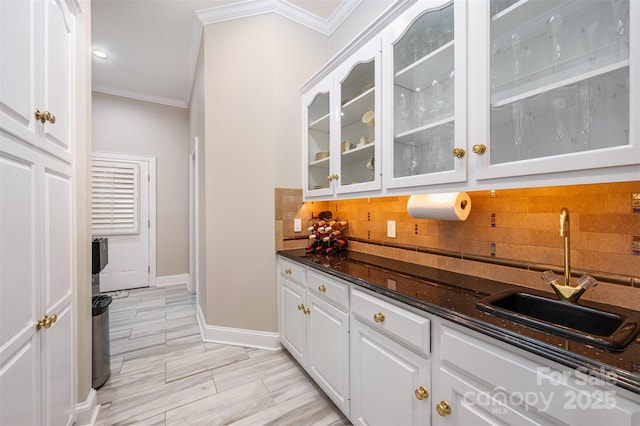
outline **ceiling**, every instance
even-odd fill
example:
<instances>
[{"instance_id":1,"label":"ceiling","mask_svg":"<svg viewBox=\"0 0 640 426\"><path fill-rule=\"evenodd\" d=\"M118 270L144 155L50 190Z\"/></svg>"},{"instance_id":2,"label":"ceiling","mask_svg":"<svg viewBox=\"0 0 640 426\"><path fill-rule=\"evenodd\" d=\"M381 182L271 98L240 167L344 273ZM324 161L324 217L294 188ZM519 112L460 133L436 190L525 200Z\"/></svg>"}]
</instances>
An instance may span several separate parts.
<instances>
[{"instance_id":1,"label":"ceiling","mask_svg":"<svg viewBox=\"0 0 640 426\"><path fill-rule=\"evenodd\" d=\"M92 58L92 81L94 91L186 108L189 102L196 63L202 25L266 13L277 13L328 35L335 29L362 0L138 0L92 0L92 48L103 50L109 55L108 59Z\"/></svg>"}]
</instances>

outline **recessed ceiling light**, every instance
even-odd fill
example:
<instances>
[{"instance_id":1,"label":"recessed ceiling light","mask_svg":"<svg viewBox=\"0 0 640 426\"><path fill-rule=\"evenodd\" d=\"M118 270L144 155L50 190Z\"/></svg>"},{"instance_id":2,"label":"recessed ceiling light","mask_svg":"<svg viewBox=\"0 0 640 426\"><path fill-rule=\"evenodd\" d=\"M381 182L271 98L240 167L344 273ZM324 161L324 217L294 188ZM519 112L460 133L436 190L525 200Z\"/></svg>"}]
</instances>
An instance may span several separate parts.
<instances>
[{"instance_id":1,"label":"recessed ceiling light","mask_svg":"<svg viewBox=\"0 0 640 426\"><path fill-rule=\"evenodd\" d=\"M92 49L92 54L97 57L103 59L108 59L108 54L103 51L98 49L94 49L93 51Z\"/></svg>"}]
</instances>

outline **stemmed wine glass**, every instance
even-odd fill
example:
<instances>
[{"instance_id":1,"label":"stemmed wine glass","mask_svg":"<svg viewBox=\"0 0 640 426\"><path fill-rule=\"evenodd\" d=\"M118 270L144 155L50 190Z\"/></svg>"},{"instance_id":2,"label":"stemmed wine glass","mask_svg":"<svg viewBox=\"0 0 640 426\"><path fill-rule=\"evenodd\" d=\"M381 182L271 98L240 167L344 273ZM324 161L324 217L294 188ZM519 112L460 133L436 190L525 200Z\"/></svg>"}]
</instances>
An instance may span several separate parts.
<instances>
[{"instance_id":1,"label":"stemmed wine glass","mask_svg":"<svg viewBox=\"0 0 640 426\"><path fill-rule=\"evenodd\" d=\"M560 35L562 30L563 19L562 15L557 14L550 17L547 22L547 31L549 39L551 43L552 49L552 54L554 62L554 73L558 72L557 71L557 67L559 59L561 55Z\"/></svg>"},{"instance_id":2,"label":"stemmed wine glass","mask_svg":"<svg viewBox=\"0 0 640 426\"><path fill-rule=\"evenodd\" d=\"M418 119L418 126L421 126L423 117L426 112L426 108L425 101L426 101L424 91L418 87L413 94L413 104L414 112Z\"/></svg>"},{"instance_id":3,"label":"stemmed wine glass","mask_svg":"<svg viewBox=\"0 0 640 426\"><path fill-rule=\"evenodd\" d=\"M618 60L620 60L620 37L624 34L625 30L625 24L627 16L629 12L629 0L609 0L609 4L610 3L613 20L614 31L616 36L616 41L618 53Z\"/></svg>"},{"instance_id":4,"label":"stemmed wine glass","mask_svg":"<svg viewBox=\"0 0 640 426\"><path fill-rule=\"evenodd\" d=\"M511 37L512 57L513 61L512 66L514 77L517 80L519 77L522 70L523 61L525 57L526 47L524 40L515 32Z\"/></svg>"},{"instance_id":5,"label":"stemmed wine glass","mask_svg":"<svg viewBox=\"0 0 640 426\"><path fill-rule=\"evenodd\" d=\"M407 175L411 176L414 175L419 164L419 147L415 145L414 140L410 140L407 145L404 152L404 162L407 167Z\"/></svg>"},{"instance_id":6,"label":"stemmed wine glass","mask_svg":"<svg viewBox=\"0 0 640 426\"><path fill-rule=\"evenodd\" d=\"M400 93L400 103L399 107L400 113L400 118L402 121L406 120L407 116L408 116L407 109L408 109L406 96L404 93Z\"/></svg>"},{"instance_id":7,"label":"stemmed wine glass","mask_svg":"<svg viewBox=\"0 0 640 426\"><path fill-rule=\"evenodd\" d=\"M444 164L443 149L441 139L439 135L434 135L431 139L431 159L434 171L440 171L444 169Z\"/></svg>"},{"instance_id":8,"label":"stemmed wine glass","mask_svg":"<svg viewBox=\"0 0 640 426\"><path fill-rule=\"evenodd\" d=\"M577 96L578 98L580 115L581 129L583 136L583 146L584 150L588 150L590 147L591 124L599 103L601 94L601 89L599 84L592 84L591 80L585 80L579 84Z\"/></svg>"},{"instance_id":9,"label":"stemmed wine glass","mask_svg":"<svg viewBox=\"0 0 640 426\"><path fill-rule=\"evenodd\" d=\"M568 100L566 109L564 115L565 122L568 135L571 142L572 147L572 151L576 151L576 147L579 131L581 129L580 116L580 110L579 105L577 102L577 96L570 96Z\"/></svg>"},{"instance_id":10,"label":"stemmed wine glass","mask_svg":"<svg viewBox=\"0 0 640 426\"><path fill-rule=\"evenodd\" d=\"M585 44L586 49L587 47L590 62L594 62L596 55L596 51L599 46L602 33L600 26L600 22L597 20L584 27L580 29L581 34L581 38Z\"/></svg>"},{"instance_id":11,"label":"stemmed wine glass","mask_svg":"<svg viewBox=\"0 0 640 426\"><path fill-rule=\"evenodd\" d=\"M553 110L555 125L556 141L561 142L564 136L564 117L566 106L566 100L563 96L559 96L552 99L551 104Z\"/></svg>"},{"instance_id":12,"label":"stemmed wine glass","mask_svg":"<svg viewBox=\"0 0 640 426\"><path fill-rule=\"evenodd\" d=\"M444 105L443 93L442 84L437 80L433 80L432 85L431 83L430 93L432 101L433 111L433 117L436 118L439 114L441 110Z\"/></svg>"},{"instance_id":13,"label":"stemmed wine glass","mask_svg":"<svg viewBox=\"0 0 640 426\"><path fill-rule=\"evenodd\" d=\"M523 140L526 123L525 117L526 117L524 104L521 102L516 102L511 105L511 121L514 143L516 157L516 161L521 159L521 147Z\"/></svg>"}]
</instances>

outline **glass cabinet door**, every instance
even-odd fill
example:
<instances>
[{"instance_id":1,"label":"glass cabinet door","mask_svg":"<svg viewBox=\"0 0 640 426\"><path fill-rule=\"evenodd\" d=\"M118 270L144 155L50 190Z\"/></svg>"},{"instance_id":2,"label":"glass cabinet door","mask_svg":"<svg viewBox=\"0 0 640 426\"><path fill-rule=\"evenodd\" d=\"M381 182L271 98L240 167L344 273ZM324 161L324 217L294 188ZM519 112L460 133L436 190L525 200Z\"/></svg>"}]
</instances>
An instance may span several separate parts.
<instances>
[{"instance_id":1,"label":"glass cabinet door","mask_svg":"<svg viewBox=\"0 0 640 426\"><path fill-rule=\"evenodd\" d=\"M305 157L306 171L305 194L318 196L332 194L332 189L330 184L332 180L331 155L331 116L330 112L331 92L331 80L329 79L320 84L303 97L303 106L305 110L303 114L304 128L306 132Z\"/></svg>"},{"instance_id":2,"label":"glass cabinet door","mask_svg":"<svg viewBox=\"0 0 640 426\"><path fill-rule=\"evenodd\" d=\"M385 170L386 185L391 188L462 181L466 179L466 168L464 159L466 142L465 87L465 60L466 54L465 1L450 2L424 10L424 6L420 3L407 11L392 28L386 38L384 56L386 62L385 75L392 76L393 81L387 80L389 88L387 99L394 99L386 111L390 131L384 139L389 141L390 149L384 153L388 160Z\"/></svg>"},{"instance_id":3,"label":"glass cabinet door","mask_svg":"<svg viewBox=\"0 0 640 426\"><path fill-rule=\"evenodd\" d=\"M336 109L337 113L336 120L339 128L338 141L340 154L336 155L337 163L336 169L339 170L337 192L341 193L380 189L381 187L379 144L380 138L380 126L375 124L381 120L378 111L380 95L379 85L380 73L380 39L376 38L356 52L336 73L337 81L336 93L340 93L340 105Z\"/></svg>"},{"instance_id":4,"label":"glass cabinet door","mask_svg":"<svg viewBox=\"0 0 640 426\"><path fill-rule=\"evenodd\" d=\"M635 132L630 121L630 93L638 91L629 75L637 75L637 39L629 36L637 33L630 16L637 14L640 3L628 0L596 0L588 1L554 0L535 1L491 0L488 7L490 44L488 50L490 73L488 82L490 95L488 167L495 169L484 176L495 177L592 168L638 162L638 144L629 137Z\"/></svg>"}]
</instances>

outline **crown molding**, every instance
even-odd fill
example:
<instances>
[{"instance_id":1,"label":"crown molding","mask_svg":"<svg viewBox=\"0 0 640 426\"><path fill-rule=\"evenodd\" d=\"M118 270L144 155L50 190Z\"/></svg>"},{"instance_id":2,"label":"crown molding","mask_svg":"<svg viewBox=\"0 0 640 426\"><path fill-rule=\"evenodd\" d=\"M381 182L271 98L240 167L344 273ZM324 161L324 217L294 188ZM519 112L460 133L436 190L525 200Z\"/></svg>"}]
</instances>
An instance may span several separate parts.
<instances>
[{"instance_id":1,"label":"crown molding","mask_svg":"<svg viewBox=\"0 0 640 426\"><path fill-rule=\"evenodd\" d=\"M188 106L184 99L178 99L161 97L155 96L140 92L131 91L124 89L106 86L92 86L92 92L96 92L114 96L117 96L127 98L169 106L176 107L184 109L188 109Z\"/></svg>"},{"instance_id":2,"label":"crown molding","mask_svg":"<svg viewBox=\"0 0 640 426\"><path fill-rule=\"evenodd\" d=\"M375 19L359 34L355 38L333 57L321 68L305 83L299 88L300 92L305 92L315 85L332 72L337 66L345 61L350 56L372 39L391 23L405 11L419 0L396 0Z\"/></svg>"},{"instance_id":3,"label":"crown molding","mask_svg":"<svg viewBox=\"0 0 640 426\"><path fill-rule=\"evenodd\" d=\"M285 0L247 0L217 7L199 10L196 13L202 25L212 24L270 13L274 13L329 36L363 0L345 0L340 5L327 20L321 18Z\"/></svg>"}]
</instances>

